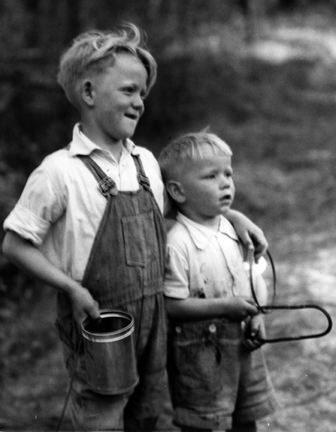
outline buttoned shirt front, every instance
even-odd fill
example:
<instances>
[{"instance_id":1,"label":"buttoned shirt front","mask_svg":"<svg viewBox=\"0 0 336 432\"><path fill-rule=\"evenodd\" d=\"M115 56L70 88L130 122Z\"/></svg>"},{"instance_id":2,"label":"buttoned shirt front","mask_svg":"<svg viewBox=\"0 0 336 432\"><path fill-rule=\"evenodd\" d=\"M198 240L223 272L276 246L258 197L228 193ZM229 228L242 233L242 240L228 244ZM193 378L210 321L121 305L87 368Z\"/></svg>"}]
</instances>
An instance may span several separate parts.
<instances>
[{"instance_id":1,"label":"buttoned shirt front","mask_svg":"<svg viewBox=\"0 0 336 432\"><path fill-rule=\"evenodd\" d=\"M53 264L77 281L81 281L92 246L106 206L106 199L98 190L98 182L76 155L89 155L102 169L109 176L115 181L118 191L136 191L139 187L136 169L133 159L132 154L139 154L150 183L154 196L162 212L163 210L163 186L159 166L152 153L144 148L135 146L130 139L125 142L119 164L109 152L101 149L86 137L80 130L78 123L74 128L72 141L68 148L59 150L46 157L42 163L30 176L18 202L4 223L4 230L12 230L38 247Z\"/></svg>"},{"instance_id":2,"label":"buttoned shirt front","mask_svg":"<svg viewBox=\"0 0 336 432\"><path fill-rule=\"evenodd\" d=\"M237 235L233 227L227 219L221 215L218 230L214 231L187 218L179 213L177 217L177 222L168 234L165 280L164 284L166 297L184 299L189 297L208 298L218 298L236 296L252 296L248 276L243 265L243 252Z\"/></svg>"}]
</instances>

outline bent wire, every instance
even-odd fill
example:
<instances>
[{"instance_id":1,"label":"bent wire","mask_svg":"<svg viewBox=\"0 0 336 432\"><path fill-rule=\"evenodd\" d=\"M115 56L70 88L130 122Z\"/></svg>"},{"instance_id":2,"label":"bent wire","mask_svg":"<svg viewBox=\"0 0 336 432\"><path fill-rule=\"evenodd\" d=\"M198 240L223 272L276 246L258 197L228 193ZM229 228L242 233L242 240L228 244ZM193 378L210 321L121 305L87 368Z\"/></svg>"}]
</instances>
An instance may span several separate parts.
<instances>
[{"instance_id":1,"label":"bent wire","mask_svg":"<svg viewBox=\"0 0 336 432\"><path fill-rule=\"evenodd\" d=\"M315 309L320 311L324 315L327 320L327 326L324 331L317 333L307 334L303 335L295 336L272 338L258 338L259 341L263 343L272 343L294 341L312 338L318 338L324 336L329 333L332 328L333 323L331 318L328 312L322 307L318 305L314 304L288 305L273 305L276 295L276 285L277 281L275 267L273 259L269 251L266 252L268 256L272 270L273 282L273 294L272 303L268 305L261 306L256 295L253 282L253 274L252 265L249 266L249 273L250 283L252 294L257 306L261 313L265 313L269 311L276 310L306 309Z\"/></svg>"}]
</instances>

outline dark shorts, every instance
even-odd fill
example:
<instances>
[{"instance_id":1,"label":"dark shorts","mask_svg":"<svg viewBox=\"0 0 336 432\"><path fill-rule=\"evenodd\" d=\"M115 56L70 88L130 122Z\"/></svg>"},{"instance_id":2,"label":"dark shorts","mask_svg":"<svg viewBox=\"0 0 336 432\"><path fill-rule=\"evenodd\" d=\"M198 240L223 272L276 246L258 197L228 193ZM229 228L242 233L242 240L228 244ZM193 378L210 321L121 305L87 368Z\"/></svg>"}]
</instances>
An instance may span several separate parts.
<instances>
[{"instance_id":1,"label":"dark shorts","mask_svg":"<svg viewBox=\"0 0 336 432\"><path fill-rule=\"evenodd\" d=\"M170 325L168 352L168 373L174 411L174 423L179 426L189 426L199 428L220 429L231 429L233 417L239 423L251 422L270 414L278 407L273 388L261 349L251 352L243 346L243 332L241 324L225 320L204 321Z\"/></svg>"}]
</instances>

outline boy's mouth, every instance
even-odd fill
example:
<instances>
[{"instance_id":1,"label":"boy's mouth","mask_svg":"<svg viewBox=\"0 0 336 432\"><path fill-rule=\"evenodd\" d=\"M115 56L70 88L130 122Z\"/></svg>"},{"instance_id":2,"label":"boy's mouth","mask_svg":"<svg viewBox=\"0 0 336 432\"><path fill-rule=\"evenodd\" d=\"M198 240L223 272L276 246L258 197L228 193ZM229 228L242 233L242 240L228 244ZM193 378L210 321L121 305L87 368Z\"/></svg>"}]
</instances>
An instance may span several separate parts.
<instances>
[{"instance_id":1,"label":"boy's mouth","mask_svg":"<svg viewBox=\"0 0 336 432\"><path fill-rule=\"evenodd\" d=\"M220 199L221 202L231 202L232 198L230 194L225 194L227 195L222 196Z\"/></svg>"},{"instance_id":2,"label":"boy's mouth","mask_svg":"<svg viewBox=\"0 0 336 432\"><path fill-rule=\"evenodd\" d=\"M132 120L137 121L139 117L137 114L127 113L125 113L125 117L126 117Z\"/></svg>"}]
</instances>

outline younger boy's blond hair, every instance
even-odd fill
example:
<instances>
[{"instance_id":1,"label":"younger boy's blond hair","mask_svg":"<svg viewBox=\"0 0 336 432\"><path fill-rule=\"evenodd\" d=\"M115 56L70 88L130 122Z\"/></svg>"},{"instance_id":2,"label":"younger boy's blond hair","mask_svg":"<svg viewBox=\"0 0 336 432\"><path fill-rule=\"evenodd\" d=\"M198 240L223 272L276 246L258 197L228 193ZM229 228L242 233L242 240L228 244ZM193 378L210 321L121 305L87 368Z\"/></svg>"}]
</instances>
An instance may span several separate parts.
<instances>
[{"instance_id":1,"label":"younger boy's blond hair","mask_svg":"<svg viewBox=\"0 0 336 432\"><path fill-rule=\"evenodd\" d=\"M200 132L185 134L175 139L162 150L158 158L162 174L163 180L165 184L170 180L176 180L177 176L184 170L188 170L188 162L204 158L202 150L207 146L211 148L216 155L232 156L232 149L220 138L206 129Z\"/></svg>"},{"instance_id":2,"label":"younger boy's blond hair","mask_svg":"<svg viewBox=\"0 0 336 432\"><path fill-rule=\"evenodd\" d=\"M117 54L121 52L130 53L140 60L146 69L148 74L146 96L155 83L157 75L157 63L146 47L144 40L144 34L134 24L127 24L124 29L112 32L89 31L80 35L74 39L71 45L63 54L60 61L58 77L58 82L62 87L68 99L74 106L78 107L80 95L80 80L88 73L93 73L98 74L114 64Z\"/></svg>"}]
</instances>

